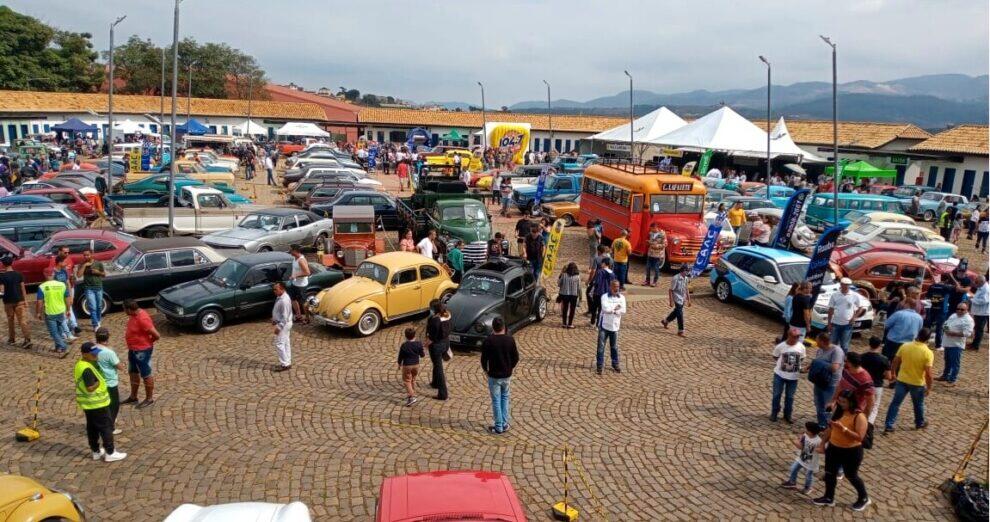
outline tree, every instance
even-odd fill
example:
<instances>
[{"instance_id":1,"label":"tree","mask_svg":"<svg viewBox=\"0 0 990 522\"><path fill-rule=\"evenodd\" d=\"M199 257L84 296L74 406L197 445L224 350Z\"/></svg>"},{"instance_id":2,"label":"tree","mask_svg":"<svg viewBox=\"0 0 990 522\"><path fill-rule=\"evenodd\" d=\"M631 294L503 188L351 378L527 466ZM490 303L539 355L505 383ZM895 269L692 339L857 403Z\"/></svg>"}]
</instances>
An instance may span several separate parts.
<instances>
[{"instance_id":1,"label":"tree","mask_svg":"<svg viewBox=\"0 0 990 522\"><path fill-rule=\"evenodd\" d=\"M104 73L103 67L96 62L99 54L94 51L90 33L76 33L57 30L32 17L20 14L5 6L0 6L0 89L91 92L97 89L103 81Z\"/></svg>"},{"instance_id":2,"label":"tree","mask_svg":"<svg viewBox=\"0 0 990 522\"><path fill-rule=\"evenodd\" d=\"M357 101L361 98L361 94L359 90L355 89L349 89L344 92L344 96L346 100L353 102Z\"/></svg>"},{"instance_id":3,"label":"tree","mask_svg":"<svg viewBox=\"0 0 990 522\"><path fill-rule=\"evenodd\" d=\"M363 105L374 107L378 107L381 103L381 99L377 96L373 94L364 94L360 100Z\"/></svg>"},{"instance_id":4,"label":"tree","mask_svg":"<svg viewBox=\"0 0 990 522\"><path fill-rule=\"evenodd\" d=\"M132 35L125 44L115 47L114 58L115 78L120 78L125 81L118 91L124 94L161 94L161 71L162 49L156 46L149 40L143 40L136 35ZM171 74L171 53L167 53L166 60L166 90L170 92ZM108 60L108 52L103 54Z\"/></svg>"}]
</instances>

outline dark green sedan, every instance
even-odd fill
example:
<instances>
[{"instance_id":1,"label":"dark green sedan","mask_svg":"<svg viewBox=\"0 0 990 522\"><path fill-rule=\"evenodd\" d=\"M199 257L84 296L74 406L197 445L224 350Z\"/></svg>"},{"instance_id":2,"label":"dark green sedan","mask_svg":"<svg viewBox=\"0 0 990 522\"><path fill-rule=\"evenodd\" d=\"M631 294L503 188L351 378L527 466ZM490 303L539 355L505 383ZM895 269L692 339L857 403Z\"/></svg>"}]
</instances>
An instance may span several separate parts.
<instances>
[{"instance_id":1,"label":"dark green sedan","mask_svg":"<svg viewBox=\"0 0 990 522\"><path fill-rule=\"evenodd\" d=\"M275 299L271 284L278 281L288 281L292 271L292 256L283 252L267 252L241 256L226 260L207 277L173 286L161 291L155 301L155 306L169 321L182 326L195 326L201 333L215 333L226 321L248 317L255 317L271 314ZM343 280L345 275L339 270L327 269L314 263L309 263L311 273L305 295L312 295Z\"/></svg>"}]
</instances>

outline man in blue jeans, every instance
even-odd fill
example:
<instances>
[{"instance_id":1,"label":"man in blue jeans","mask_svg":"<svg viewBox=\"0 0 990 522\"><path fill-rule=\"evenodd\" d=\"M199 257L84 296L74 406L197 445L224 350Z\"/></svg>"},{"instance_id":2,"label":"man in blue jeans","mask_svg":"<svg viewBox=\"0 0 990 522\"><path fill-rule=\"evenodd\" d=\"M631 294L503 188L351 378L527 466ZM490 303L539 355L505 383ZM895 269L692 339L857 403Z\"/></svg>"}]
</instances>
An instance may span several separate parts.
<instances>
[{"instance_id":1,"label":"man in blue jeans","mask_svg":"<svg viewBox=\"0 0 990 522\"><path fill-rule=\"evenodd\" d=\"M100 328L101 323L103 279L105 275L104 265L93 257L92 250L87 248L83 253L83 262L76 267L76 278L83 280L79 287L86 302L94 332Z\"/></svg>"},{"instance_id":2,"label":"man in blue jeans","mask_svg":"<svg viewBox=\"0 0 990 522\"><path fill-rule=\"evenodd\" d=\"M781 409L780 398L784 395L783 418L788 424L792 423L792 413L794 396L806 352L802 339L801 333L797 328L789 327L786 340L775 346L773 350L773 355L776 360L773 379L771 412L770 421L776 422Z\"/></svg>"},{"instance_id":3,"label":"man in blue jeans","mask_svg":"<svg viewBox=\"0 0 990 522\"><path fill-rule=\"evenodd\" d=\"M893 397L887 411L884 430L885 434L893 432L901 404L906 396L910 395L914 411L915 425L917 429L925 429L929 423L925 420L924 399L931 390L933 382L931 371L934 354L927 344L931 336L931 331L923 327L918 333L915 340L901 345L892 361L891 372L897 377Z\"/></svg>"},{"instance_id":4,"label":"man in blue jeans","mask_svg":"<svg viewBox=\"0 0 990 522\"><path fill-rule=\"evenodd\" d=\"M35 308L38 319L43 318L54 343L54 351L64 358L67 354L67 342L66 333L68 332L67 319L68 310L71 306L71 295L67 286L63 283L55 279L55 271L50 268L44 270L46 281L40 284L37 291Z\"/></svg>"},{"instance_id":5,"label":"man in blue jeans","mask_svg":"<svg viewBox=\"0 0 990 522\"><path fill-rule=\"evenodd\" d=\"M818 350L814 360L821 360L828 364L832 374L827 386L815 384L813 390L813 396L818 424L822 427L827 427L830 414L827 408L841 379L844 364L845 354L839 347L831 344L829 334L821 332L816 338Z\"/></svg>"},{"instance_id":6,"label":"man in blue jeans","mask_svg":"<svg viewBox=\"0 0 990 522\"><path fill-rule=\"evenodd\" d=\"M840 346L843 352L848 352L854 325L857 320L866 312L866 308L861 305L860 296L851 290L850 286L852 283L851 279L845 277L840 280L840 290L831 295L828 304L828 326L831 344Z\"/></svg>"},{"instance_id":7,"label":"man in blue jeans","mask_svg":"<svg viewBox=\"0 0 990 522\"><path fill-rule=\"evenodd\" d=\"M620 283L617 278L610 281L609 291L600 297L600 309L598 323L599 330L598 335L596 357L596 370L599 375L603 374L604 359L604 351L606 342L610 343L610 353L613 372L621 372L619 356L618 340L621 318L626 312L626 299L620 292Z\"/></svg>"},{"instance_id":8,"label":"man in blue jeans","mask_svg":"<svg viewBox=\"0 0 990 522\"><path fill-rule=\"evenodd\" d=\"M487 376L493 414L493 425L489 427L489 432L495 435L501 434L509 430L510 424L510 386L512 373L519 360L519 354L514 338L506 333L504 321L501 317L496 317L492 323L493 333L483 340L480 357L481 365Z\"/></svg>"}]
</instances>

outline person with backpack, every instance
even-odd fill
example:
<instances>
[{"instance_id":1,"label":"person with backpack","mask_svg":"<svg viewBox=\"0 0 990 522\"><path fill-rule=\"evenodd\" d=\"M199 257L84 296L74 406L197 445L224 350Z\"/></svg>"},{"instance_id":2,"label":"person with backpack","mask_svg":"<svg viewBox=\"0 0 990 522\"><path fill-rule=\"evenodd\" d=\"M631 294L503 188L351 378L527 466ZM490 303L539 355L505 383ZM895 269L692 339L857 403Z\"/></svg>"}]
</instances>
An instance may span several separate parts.
<instances>
[{"instance_id":1,"label":"person with backpack","mask_svg":"<svg viewBox=\"0 0 990 522\"><path fill-rule=\"evenodd\" d=\"M867 438L868 426L867 418L858 404L853 393L848 390L838 395L837 406L841 409L835 420L830 421L823 439L827 444L825 451L825 473L824 480L826 487L824 495L813 500L814 504L820 506L835 506L835 492L840 470L857 492L857 500L850 507L855 511L862 511L872 503L859 472L864 456L864 442ZM839 348L832 349L842 353Z\"/></svg>"},{"instance_id":2,"label":"person with backpack","mask_svg":"<svg viewBox=\"0 0 990 522\"><path fill-rule=\"evenodd\" d=\"M808 380L814 384L813 395L818 424L823 428L828 426L829 412L827 408L833 397L842 375L845 353L837 346L831 345L829 333L821 332L816 338L818 352L807 368Z\"/></svg>"}]
</instances>

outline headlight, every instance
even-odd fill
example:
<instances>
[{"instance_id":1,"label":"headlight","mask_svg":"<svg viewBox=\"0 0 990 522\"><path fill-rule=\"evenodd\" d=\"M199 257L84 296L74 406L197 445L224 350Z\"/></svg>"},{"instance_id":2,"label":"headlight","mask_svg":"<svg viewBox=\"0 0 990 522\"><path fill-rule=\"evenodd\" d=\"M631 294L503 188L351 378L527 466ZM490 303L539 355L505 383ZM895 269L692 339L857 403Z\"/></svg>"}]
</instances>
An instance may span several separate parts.
<instances>
[{"instance_id":1,"label":"headlight","mask_svg":"<svg viewBox=\"0 0 990 522\"><path fill-rule=\"evenodd\" d=\"M318 303L318 300L316 296L309 296L305 301L308 307L316 307Z\"/></svg>"},{"instance_id":2,"label":"headlight","mask_svg":"<svg viewBox=\"0 0 990 522\"><path fill-rule=\"evenodd\" d=\"M671 242L674 245L678 245L681 243L681 239L676 237L672 239Z\"/></svg>"},{"instance_id":3,"label":"headlight","mask_svg":"<svg viewBox=\"0 0 990 522\"><path fill-rule=\"evenodd\" d=\"M177 307L175 311L177 315L184 315L184 309L181 307Z\"/></svg>"},{"instance_id":4,"label":"headlight","mask_svg":"<svg viewBox=\"0 0 990 522\"><path fill-rule=\"evenodd\" d=\"M339 250L336 252L336 256L343 259L344 255L343 251Z\"/></svg>"},{"instance_id":5,"label":"headlight","mask_svg":"<svg viewBox=\"0 0 990 522\"><path fill-rule=\"evenodd\" d=\"M482 322L477 322L472 326L472 330L473 330L477 333L482 334L487 332L488 328L489 327Z\"/></svg>"},{"instance_id":6,"label":"headlight","mask_svg":"<svg viewBox=\"0 0 990 522\"><path fill-rule=\"evenodd\" d=\"M351 312L349 308L344 308L341 313L341 317L346 320L348 320L351 316Z\"/></svg>"}]
</instances>

